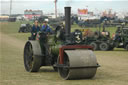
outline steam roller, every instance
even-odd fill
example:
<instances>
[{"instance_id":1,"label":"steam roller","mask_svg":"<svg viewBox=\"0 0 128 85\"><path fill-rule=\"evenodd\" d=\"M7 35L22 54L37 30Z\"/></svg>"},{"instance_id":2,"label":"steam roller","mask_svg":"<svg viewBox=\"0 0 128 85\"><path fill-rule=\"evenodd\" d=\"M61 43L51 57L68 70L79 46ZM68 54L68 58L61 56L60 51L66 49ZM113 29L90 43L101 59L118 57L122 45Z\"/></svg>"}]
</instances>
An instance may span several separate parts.
<instances>
[{"instance_id":1,"label":"steam roller","mask_svg":"<svg viewBox=\"0 0 128 85\"><path fill-rule=\"evenodd\" d=\"M26 71L31 72L35 72L39 71L40 67L43 66L52 66L56 72L57 70L58 72L62 78L66 80L77 79L81 79L92 78L95 76L97 69L99 66L98 62L97 62L95 54L93 52L93 47L91 46L84 45L84 42L82 36L82 32L78 30L73 31L75 32L70 32L71 27L70 23L71 7L65 7L65 27L61 26L58 26L54 31L54 33L48 34L50 33L43 32L39 32L34 36L29 37L29 39L25 45L24 50L24 64Z\"/></svg>"}]
</instances>

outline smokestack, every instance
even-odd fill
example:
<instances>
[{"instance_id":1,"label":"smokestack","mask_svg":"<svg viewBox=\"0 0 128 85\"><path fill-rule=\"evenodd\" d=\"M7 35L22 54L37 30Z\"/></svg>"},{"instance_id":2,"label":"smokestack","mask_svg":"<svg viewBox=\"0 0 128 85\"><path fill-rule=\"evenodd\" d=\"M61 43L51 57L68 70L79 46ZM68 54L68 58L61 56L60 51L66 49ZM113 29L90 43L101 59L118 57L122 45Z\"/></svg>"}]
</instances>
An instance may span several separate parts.
<instances>
[{"instance_id":1,"label":"smokestack","mask_svg":"<svg viewBox=\"0 0 128 85\"><path fill-rule=\"evenodd\" d=\"M65 7L65 26L66 38L70 35L71 29L70 19L71 17L70 18L71 14L71 7Z\"/></svg>"}]
</instances>

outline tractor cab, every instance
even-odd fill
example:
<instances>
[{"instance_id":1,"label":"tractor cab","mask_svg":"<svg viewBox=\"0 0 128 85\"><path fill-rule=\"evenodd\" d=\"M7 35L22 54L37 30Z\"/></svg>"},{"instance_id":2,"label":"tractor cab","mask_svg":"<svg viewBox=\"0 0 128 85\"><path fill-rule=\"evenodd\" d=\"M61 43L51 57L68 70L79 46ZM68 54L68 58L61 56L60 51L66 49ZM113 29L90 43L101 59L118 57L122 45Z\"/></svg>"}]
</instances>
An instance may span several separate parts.
<instances>
[{"instance_id":1,"label":"tractor cab","mask_svg":"<svg viewBox=\"0 0 128 85\"><path fill-rule=\"evenodd\" d=\"M128 33L128 27L124 27L126 28L122 28L122 34L127 35Z\"/></svg>"},{"instance_id":2,"label":"tractor cab","mask_svg":"<svg viewBox=\"0 0 128 85\"><path fill-rule=\"evenodd\" d=\"M124 27L123 29L122 27L122 40L124 44L124 47L125 45L128 50L128 27Z\"/></svg>"},{"instance_id":3,"label":"tractor cab","mask_svg":"<svg viewBox=\"0 0 128 85\"><path fill-rule=\"evenodd\" d=\"M124 49L128 50L128 27L122 27L119 29L117 29L114 41L115 42L115 46L118 48L126 48Z\"/></svg>"}]
</instances>

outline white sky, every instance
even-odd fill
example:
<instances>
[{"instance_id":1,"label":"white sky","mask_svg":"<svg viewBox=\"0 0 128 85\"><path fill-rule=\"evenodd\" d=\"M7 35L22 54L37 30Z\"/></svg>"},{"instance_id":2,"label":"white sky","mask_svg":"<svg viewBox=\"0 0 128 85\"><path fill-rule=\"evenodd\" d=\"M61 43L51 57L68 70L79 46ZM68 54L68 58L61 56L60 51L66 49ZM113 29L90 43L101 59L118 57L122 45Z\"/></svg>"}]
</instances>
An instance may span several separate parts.
<instances>
[{"instance_id":1,"label":"white sky","mask_svg":"<svg viewBox=\"0 0 128 85\"><path fill-rule=\"evenodd\" d=\"M88 5L88 9L92 11L103 11L103 10L112 8L113 10L118 12L119 11L128 12L128 0L58 0L57 7L58 5L58 12L62 12L65 10L63 10L65 6L70 5L72 8L72 12L76 13L78 8L81 8L82 9L87 7ZM44 13L49 13L54 12L54 0L11 0L13 1L12 6L12 13L15 14L23 14L24 12L24 10L29 9L39 10L37 9L43 10ZM10 2L10 0L0 0L0 15L1 13L4 14L9 14Z\"/></svg>"}]
</instances>

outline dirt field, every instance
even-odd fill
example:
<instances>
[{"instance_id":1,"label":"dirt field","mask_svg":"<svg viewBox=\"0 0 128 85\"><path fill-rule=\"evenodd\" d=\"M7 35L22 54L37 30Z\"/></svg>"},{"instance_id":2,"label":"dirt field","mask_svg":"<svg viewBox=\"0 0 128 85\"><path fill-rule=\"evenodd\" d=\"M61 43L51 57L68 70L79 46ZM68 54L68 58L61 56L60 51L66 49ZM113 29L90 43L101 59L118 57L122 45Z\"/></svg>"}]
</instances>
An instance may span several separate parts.
<instances>
[{"instance_id":1,"label":"dirt field","mask_svg":"<svg viewBox=\"0 0 128 85\"><path fill-rule=\"evenodd\" d=\"M0 31L0 85L128 85L128 51L126 51L123 49L114 49L114 51L97 51L95 52L98 61L101 66L102 67L98 68L96 76L92 79L74 80L63 80L58 74L58 73L53 71L52 67L42 67L38 73L29 73L25 71L23 61L23 48L26 40L29 35L30 34L25 34L21 33L21 34L16 33L18 28L14 28L15 32L13 31L8 33L9 30L5 30L5 29L9 29L9 27L5 27L3 31L3 25L1 25ZM11 24L6 24L9 25Z\"/></svg>"}]
</instances>

